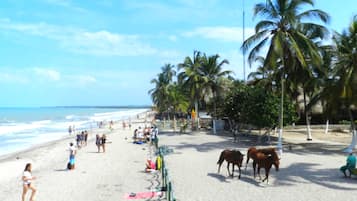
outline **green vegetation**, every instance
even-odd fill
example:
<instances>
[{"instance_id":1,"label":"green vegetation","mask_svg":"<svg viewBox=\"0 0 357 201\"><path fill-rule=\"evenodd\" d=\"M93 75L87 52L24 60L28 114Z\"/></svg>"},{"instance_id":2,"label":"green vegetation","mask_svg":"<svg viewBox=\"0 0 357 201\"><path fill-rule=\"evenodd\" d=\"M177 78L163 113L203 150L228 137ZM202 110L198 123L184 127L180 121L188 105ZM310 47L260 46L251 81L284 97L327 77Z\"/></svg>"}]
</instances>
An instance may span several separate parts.
<instances>
[{"instance_id":1,"label":"green vegetation","mask_svg":"<svg viewBox=\"0 0 357 201\"><path fill-rule=\"evenodd\" d=\"M356 130L353 116L357 102L357 16L355 16L347 30L342 33L332 32L332 41L330 31L324 26L329 20L329 15L321 10L313 9L314 4L312 0L267 0L254 6L254 17L260 17L255 29L255 34L245 40L241 48L248 53L248 63L257 65L257 71L250 74L246 83L231 78L231 72L223 70L224 65L228 64L228 60L220 60L219 55L208 56L204 53L195 50L192 57L186 57L182 63L178 64L178 76L174 79L174 65L167 64L158 77L151 82L157 86L149 92L159 112L164 112L171 108L175 111L189 112L193 107L197 112L199 107L204 109L215 117L227 117L235 122L251 124L259 128L269 128L277 126L280 119L280 126L294 122L303 116L308 127L308 140L311 136L309 129L311 108L316 104L320 104L327 120L335 115L348 112L352 129ZM303 109L299 105L299 97L303 98Z\"/></svg>"}]
</instances>

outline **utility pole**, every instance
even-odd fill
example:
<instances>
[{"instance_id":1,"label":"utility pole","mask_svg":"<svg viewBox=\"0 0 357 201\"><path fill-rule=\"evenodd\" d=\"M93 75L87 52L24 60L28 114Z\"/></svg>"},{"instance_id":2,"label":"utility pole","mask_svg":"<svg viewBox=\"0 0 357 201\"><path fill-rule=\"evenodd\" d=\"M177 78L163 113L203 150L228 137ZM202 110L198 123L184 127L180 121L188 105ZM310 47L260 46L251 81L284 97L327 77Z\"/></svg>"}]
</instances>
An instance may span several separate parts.
<instances>
[{"instance_id":1,"label":"utility pole","mask_svg":"<svg viewBox=\"0 0 357 201\"><path fill-rule=\"evenodd\" d=\"M245 40L245 10L244 6L245 8L244 0L243 1L243 14L242 12L243 18L243 44ZM246 81L246 76L245 61L245 50L243 50L243 74L244 78L243 79L245 83Z\"/></svg>"}]
</instances>

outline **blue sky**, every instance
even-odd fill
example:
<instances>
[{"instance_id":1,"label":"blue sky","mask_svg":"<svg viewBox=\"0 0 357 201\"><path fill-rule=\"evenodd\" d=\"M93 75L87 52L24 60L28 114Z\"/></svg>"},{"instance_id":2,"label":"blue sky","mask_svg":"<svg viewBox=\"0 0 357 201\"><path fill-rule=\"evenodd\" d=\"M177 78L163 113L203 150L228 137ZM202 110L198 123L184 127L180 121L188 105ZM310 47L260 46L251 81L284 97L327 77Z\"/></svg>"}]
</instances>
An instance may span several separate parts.
<instances>
[{"instance_id":1,"label":"blue sky","mask_svg":"<svg viewBox=\"0 0 357 201\"><path fill-rule=\"evenodd\" d=\"M182 62L185 56L191 56L194 50L202 51L210 55L218 53L222 59L227 59L231 62L225 68L234 71L236 78L243 79L242 58L240 48L242 41L242 0L130 0L1 0L0 12L0 89L1 93L0 106L45 106L68 105L150 105L151 101L148 90L154 87L149 82L160 72L160 68L166 63L176 64ZM353 0L345 0L340 2L333 0L315 0L315 7L329 13L332 18L329 26L338 31L347 27L352 17L356 13L357 2ZM252 20L252 10L254 5L265 0L245 0L246 24L246 35L251 34L257 20ZM254 69L247 68L247 74Z\"/></svg>"}]
</instances>

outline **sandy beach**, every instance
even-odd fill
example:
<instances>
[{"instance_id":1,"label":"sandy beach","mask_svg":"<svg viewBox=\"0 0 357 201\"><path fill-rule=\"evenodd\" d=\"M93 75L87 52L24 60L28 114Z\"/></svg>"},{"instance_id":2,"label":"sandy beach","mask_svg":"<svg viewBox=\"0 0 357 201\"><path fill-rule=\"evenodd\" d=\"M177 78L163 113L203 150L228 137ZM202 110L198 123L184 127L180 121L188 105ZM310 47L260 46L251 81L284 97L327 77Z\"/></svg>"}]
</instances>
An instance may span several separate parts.
<instances>
[{"instance_id":1,"label":"sandy beach","mask_svg":"<svg viewBox=\"0 0 357 201\"><path fill-rule=\"evenodd\" d=\"M257 178L253 178L252 162L250 162L247 169L242 168L242 173L241 180L238 179L238 171L235 171L235 178L228 177L226 166L226 162L224 162L221 168L221 172L217 173L217 163L220 152L224 149L238 149L246 155L247 147L255 145L257 139L247 136L241 136L238 143L234 143L232 137L228 135L213 135L206 132L196 132L192 134L186 134L178 135L171 132L161 133L161 142L173 149L173 153L166 156L166 161L174 187L176 200L204 201L257 200L285 201L288 200L296 201L307 200L355 200L357 196L357 177L355 176L351 179L345 179L339 169L341 165L345 164L346 155L340 151L349 143L339 143L325 140L329 137L319 132L314 132L314 140L310 142L305 141L305 134L297 132L287 132L284 141L284 152L280 162L280 169L277 173L272 167L269 179L269 184L263 183ZM261 169L262 178L265 172ZM289 144L291 148L289 151Z\"/></svg>"},{"instance_id":2,"label":"sandy beach","mask_svg":"<svg viewBox=\"0 0 357 201\"><path fill-rule=\"evenodd\" d=\"M232 178L227 175L226 162L222 165L221 172L217 173L217 162L220 152L224 149L237 149L245 154L248 147L254 145L258 141L250 136L241 136L238 143L233 141L232 137L228 134L213 135L208 131L180 134L169 131L160 131L160 145L168 146L174 151L164 157L174 189L174 195L177 201L219 201L242 200L290 200L294 201L307 200L355 200L357 193L357 177L350 179L344 179L338 168L345 163L345 154L340 151L349 143L333 142L323 139L324 135L315 134L312 142L305 141L304 134L297 132L288 132L284 138L284 153L280 163L280 169L277 173L273 168L269 178L269 184L261 183L258 179L254 179L251 165L251 161L245 171L243 167L241 181L237 177L238 171L234 172L236 177ZM68 144L75 138L68 138L43 145L25 152L14 154L0 161L0 200L7 201L14 201L21 200L22 186L21 177L24 167L27 162L33 163L33 175L38 178L34 183L38 190L36 201L111 201L126 200L125 195L132 192L146 192L160 187L160 173L146 173L144 169L146 159L153 156L153 151L148 144L141 145L133 144L131 138L134 128L145 123L141 119L141 122L133 122L132 128L123 130L118 123L112 133L106 128L92 132L87 146L78 151L75 170L71 171L66 170L66 164L68 160ZM94 137L96 133L108 133L107 153L97 153L97 148L94 143ZM157 197L137 200L161 200Z\"/></svg>"},{"instance_id":3,"label":"sandy beach","mask_svg":"<svg viewBox=\"0 0 357 201\"><path fill-rule=\"evenodd\" d=\"M74 137L70 139L65 139L43 145L28 151L14 154L5 159L1 159L0 172L0 200L5 201L14 201L21 200L22 186L21 176L26 163L31 162L33 165L33 175L37 177L34 184L38 190L36 201L92 201L125 200L123 195L133 192L145 192L158 186L158 173L148 173L144 172L146 159L151 155L148 144L141 145L133 144L131 139L133 130L135 126L144 125L144 122L134 122L130 131L127 127L124 131L121 125L115 125L116 129L111 133L108 128L97 130L90 135L90 139L87 146L79 150L76 159L76 169L71 171L66 170L69 152L67 151L69 142L74 142ZM108 143L106 147L106 153L97 153L97 148L94 142L94 137L96 133L107 133ZM29 199L30 192L26 198Z\"/></svg>"}]
</instances>

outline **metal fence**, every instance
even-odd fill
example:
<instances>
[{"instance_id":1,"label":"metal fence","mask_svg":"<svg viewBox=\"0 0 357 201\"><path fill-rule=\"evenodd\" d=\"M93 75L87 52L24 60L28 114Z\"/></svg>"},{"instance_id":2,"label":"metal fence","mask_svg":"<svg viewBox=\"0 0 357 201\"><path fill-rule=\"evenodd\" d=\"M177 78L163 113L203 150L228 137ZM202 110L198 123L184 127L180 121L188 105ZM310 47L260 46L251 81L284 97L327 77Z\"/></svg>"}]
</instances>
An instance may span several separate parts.
<instances>
[{"instance_id":1,"label":"metal fence","mask_svg":"<svg viewBox=\"0 0 357 201\"><path fill-rule=\"evenodd\" d=\"M172 182L171 182L169 177L168 170L165 163L164 155L166 155L169 151L166 146L162 146L158 148L158 154L161 158L162 162L161 170L162 178L162 188L165 192L166 190L166 199L169 201L176 201L175 196L174 198L173 187Z\"/></svg>"}]
</instances>

